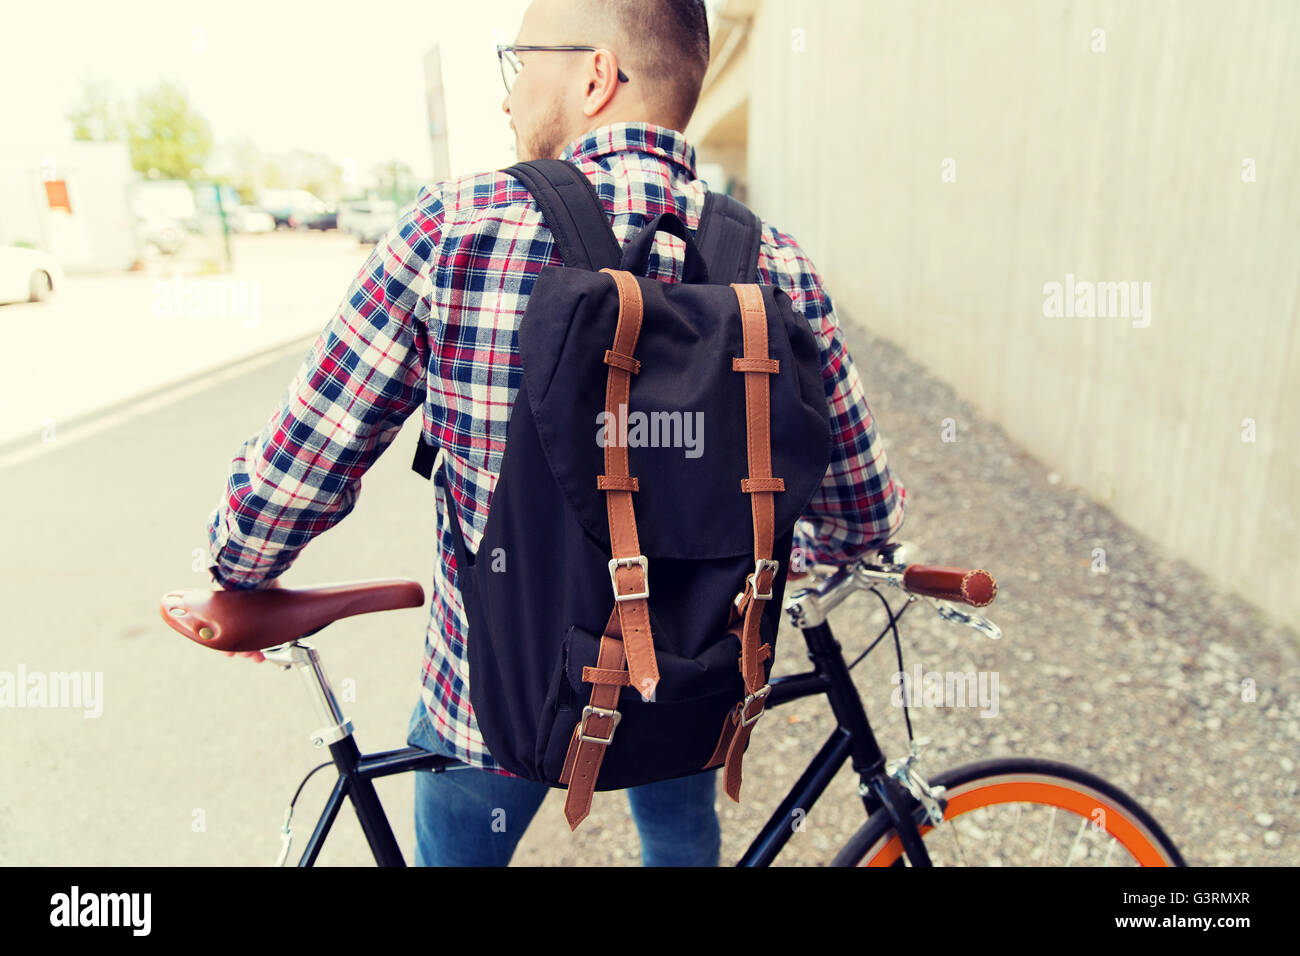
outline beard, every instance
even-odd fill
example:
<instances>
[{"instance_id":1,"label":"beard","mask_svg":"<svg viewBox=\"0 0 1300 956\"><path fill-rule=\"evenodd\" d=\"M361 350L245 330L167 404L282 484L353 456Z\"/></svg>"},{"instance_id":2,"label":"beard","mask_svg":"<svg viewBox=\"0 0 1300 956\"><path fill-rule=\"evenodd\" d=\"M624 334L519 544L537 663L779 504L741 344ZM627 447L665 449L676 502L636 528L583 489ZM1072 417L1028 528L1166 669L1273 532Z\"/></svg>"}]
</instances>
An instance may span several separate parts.
<instances>
[{"instance_id":1,"label":"beard","mask_svg":"<svg viewBox=\"0 0 1300 956\"><path fill-rule=\"evenodd\" d=\"M562 105L557 98L550 101L534 127L528 131L527 136L520 135L520 150L519 161L526 161L539 158L558 158L569 141L561 120L563 112Z\"/></svg>"}]
</instances>

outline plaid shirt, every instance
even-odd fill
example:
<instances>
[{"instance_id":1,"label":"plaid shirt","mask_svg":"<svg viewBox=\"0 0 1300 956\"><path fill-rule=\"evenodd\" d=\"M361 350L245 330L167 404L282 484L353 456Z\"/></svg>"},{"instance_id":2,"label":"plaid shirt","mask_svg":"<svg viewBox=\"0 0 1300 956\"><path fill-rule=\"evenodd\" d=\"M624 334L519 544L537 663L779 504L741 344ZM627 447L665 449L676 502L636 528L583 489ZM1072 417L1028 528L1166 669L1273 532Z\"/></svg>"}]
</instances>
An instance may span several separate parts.
<instances>
[{"instance_id":1,"label":"plaid shirt","mask_svg":"<svg viewBox=\"0 0 1300 956\"><path fill-rule=\"evenodd\" d=\"M470 704L466 617L458 589L455 557L444 497L449 489L471 550L477 550L502 460L511 408L522 378L516 333L540 269L563 264L535 201L521 183L499 170L426 185L375 249L351 283L337 313L317 339L264 428L246 441L232 462L225 495L208 520L209 563L215 582L228 589L254 588L287 570L301 548L353 510L363 474L389 446L412 411L421 410L424 436L440 449L435 479L438 541L423 674L423 699L441 748L472 765L504 773L486 750ZM832 454L826 477L795 531L794 543L808 562L841 563L890 538L902 524L906 491L891 471L830 300L813 265L792 237L763 222L758 281L781 288L811 325L820 347L832 427ZM647 220L662 212L675 212L692 231L698 226L707 184L695 176L695 151L679 132L652 124L619 122L596 129L574 140L560 157L576 164L591 178L623 246ZM646 275L669 282L680 282L684 245L679 238L660 232Z\"/></svg>"}]
</instances>

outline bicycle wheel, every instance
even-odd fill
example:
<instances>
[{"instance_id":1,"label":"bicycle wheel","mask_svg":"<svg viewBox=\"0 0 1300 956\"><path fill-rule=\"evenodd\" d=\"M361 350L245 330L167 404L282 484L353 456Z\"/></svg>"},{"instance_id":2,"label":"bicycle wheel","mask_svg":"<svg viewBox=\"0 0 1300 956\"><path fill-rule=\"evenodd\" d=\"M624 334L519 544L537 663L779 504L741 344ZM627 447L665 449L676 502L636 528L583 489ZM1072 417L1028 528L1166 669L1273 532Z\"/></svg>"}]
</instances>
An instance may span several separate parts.
<instances>
[{"instance_id":1,"label":"bicycle wheel","mask_svg":"<svg viewBox=\"0 0 1300 956\"><path fill-rule=\"evenodd\" d=\"M1181 854L1156 821L1129 795L1097 776L1067 764L1032 758L1000 758L963 765L938 775L928 783L946 787L944 821L936 828L927 822L919 828L933 865L982 866L990 865L1185 866ZM904 864L901 844L884 808L874 812L832 862L833 866L888 866ZM919 802L904 790L909 811L919 823L924 817Z\"/></svg>"}]
</instances>

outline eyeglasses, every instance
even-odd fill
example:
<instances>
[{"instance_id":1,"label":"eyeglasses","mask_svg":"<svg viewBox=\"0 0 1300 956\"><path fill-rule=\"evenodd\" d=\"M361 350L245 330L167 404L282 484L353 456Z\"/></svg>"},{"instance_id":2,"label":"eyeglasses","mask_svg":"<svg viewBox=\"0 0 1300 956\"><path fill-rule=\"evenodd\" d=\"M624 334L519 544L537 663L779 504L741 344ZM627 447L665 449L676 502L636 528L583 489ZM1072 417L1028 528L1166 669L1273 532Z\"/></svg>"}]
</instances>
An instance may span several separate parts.
<instances>
[{"instance_id":1,"label":"eyeglasses","mask_svg":"<svg viewBox=\"0 0 1300 956\"><path fill-rule=\"evenodd\" d=\"M587 51L592 52L602 49L591 46L563 45L511 45L497 44L496 49L500 63L503 81L509 95L514 80L522 68L522 64L515 55L515 51ZM629 79L619 67L617 77L620 82L628 82Z\"/></svg>"}]
</instances>

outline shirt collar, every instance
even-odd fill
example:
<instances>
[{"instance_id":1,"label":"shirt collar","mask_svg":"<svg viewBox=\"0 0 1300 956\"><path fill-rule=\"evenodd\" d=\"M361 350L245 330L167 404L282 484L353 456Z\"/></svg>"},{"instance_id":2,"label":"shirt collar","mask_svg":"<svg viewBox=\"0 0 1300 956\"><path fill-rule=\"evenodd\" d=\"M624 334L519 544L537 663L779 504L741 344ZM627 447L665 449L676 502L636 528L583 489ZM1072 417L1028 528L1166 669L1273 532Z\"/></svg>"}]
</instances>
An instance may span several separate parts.
<instances>
[{"instance_id":1,"label":"shirt collar","mask_svg":"<svg viewBox=\"0 0 1300 956\"><path fill-rule=\"evenodd\" d=\"M624 151L634 151L657 156L685 170L692 179L696 178L696 155L694 147L688 143L681 132L655 124L639 122L617 122L591 130L571 142L559 158L563 160L576 163Z\"/></svg>"}]
</instances>

